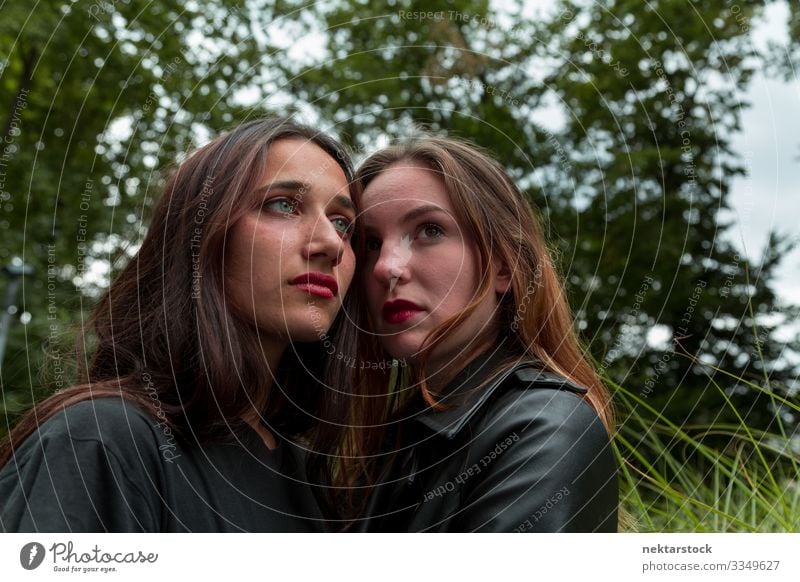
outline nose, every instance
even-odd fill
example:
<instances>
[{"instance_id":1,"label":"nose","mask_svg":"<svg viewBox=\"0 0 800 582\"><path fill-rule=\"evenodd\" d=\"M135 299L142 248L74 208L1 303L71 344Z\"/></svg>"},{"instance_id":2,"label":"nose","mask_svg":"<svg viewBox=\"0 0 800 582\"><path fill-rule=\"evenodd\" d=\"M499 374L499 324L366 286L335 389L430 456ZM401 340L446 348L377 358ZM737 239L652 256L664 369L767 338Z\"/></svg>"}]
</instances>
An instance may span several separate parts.
<instances>
[{"instance_id":1,"label":"nose","mask_svg":"<svg viewBox=\"0 0 800 582\"><path fill-rule=\"evenodd\" d=\"M408 281L410 276L410 271L409 266L412 255L409 242L404 239L396 242L384 241L381 245L380 253L372 269L374 277L383 285L393 291L396 285L404 283Z\"/></svg>"},{"instance_id":2,"label":"nose","mask_svg":"<svg viewBox=\"0 0 800 582\"><path fill-rule=\"evenodd\" d=\"M341 262L345 249L346 242L343 239L340 234L327 217L323 217L318 220L310 221L308 239L304 249L304 258L308 261L320 260L323 261L330 261L332 266L337 266Z\"/></svg>"}]
</instances>

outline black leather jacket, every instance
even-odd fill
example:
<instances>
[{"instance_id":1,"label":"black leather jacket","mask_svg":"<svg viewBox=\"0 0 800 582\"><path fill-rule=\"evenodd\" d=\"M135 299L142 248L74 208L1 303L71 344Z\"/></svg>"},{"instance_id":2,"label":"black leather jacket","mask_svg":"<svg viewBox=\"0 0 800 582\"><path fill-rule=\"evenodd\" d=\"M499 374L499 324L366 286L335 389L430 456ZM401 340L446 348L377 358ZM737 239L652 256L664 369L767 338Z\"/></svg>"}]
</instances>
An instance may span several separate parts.
<instances>
[{"instance_id":1,"label":"black leather jacket","mask_svg":"<svg viewBox=\"0 0 800 582\"><path fill-rule=\"evenodd\" d=\"M368 531L505 532L617 532L618 489L616 461L608 435L596 412L581 397L587 390L551 373L542 372L537 362L520 362L482 387L506 353L496 349L494 353L477 358L450 383L444 402L458 405L437 413L427 407L401 422L398 452L373 491L361 529Z\"/></svg>"}]
</instances>

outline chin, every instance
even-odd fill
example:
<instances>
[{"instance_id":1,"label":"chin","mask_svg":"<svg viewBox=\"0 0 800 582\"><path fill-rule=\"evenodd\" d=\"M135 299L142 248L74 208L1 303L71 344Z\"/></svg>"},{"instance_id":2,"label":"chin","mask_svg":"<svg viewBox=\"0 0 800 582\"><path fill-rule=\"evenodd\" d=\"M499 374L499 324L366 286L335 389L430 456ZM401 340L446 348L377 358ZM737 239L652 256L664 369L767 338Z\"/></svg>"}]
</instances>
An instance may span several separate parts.
<instances>
[{"instance_id":1,"label":"chin","mask_svg":"<svg viewBox=\"0 0 800 582\"><path fill-rule=\"evenodd\" d=\"M385 337L381 343L384 350L393 358L397 359L411 361L415 359L420 355L419 351L421 347L423 339L412 337L404 337L406 334Z\"/></svg>"},{"instance_id":2,"label":"chin","mask_svg":"<svg viewBox=\"0 0 800 582\"><path fill-rule=\"evenodd\" d=\"M291 341L306 343L330 340L329 333L334 318L325 312L317 311L315 315L310 315L307 311L300 316L285 320L285 329L288 334Z\"/></svg>"},{"instance_id":3,"label":"chin","mask_svg":"<svg viewBox=\"0 0 800 582\"><path fill-rule=\"evenodd\" d=\"M382 344L385 351L393 358L407 361L409 363L417 363L423 359L420 351L424 341L427 337L427 333L415 334L408 333L408 337L401 335L385 338ZM446 362L446 365L459 367L466 361L466 357L477 344L473 344L467 347L468 340L458 341L451 341L456 338L449 338L443 342L440 342L429 356L428 361L428 366L435 366L437 362Z\"/></svg>"}]
</instances>

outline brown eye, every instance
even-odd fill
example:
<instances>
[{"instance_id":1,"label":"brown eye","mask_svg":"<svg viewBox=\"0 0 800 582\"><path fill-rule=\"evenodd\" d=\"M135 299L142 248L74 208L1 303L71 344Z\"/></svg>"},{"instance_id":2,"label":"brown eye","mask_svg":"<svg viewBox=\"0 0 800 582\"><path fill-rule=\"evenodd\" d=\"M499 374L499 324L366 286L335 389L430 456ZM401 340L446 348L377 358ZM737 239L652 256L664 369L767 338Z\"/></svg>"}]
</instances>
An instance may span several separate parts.
<instances>
[{"instance_id":1,"label":"brown eye","mask_svg":"<svg viewBox=\"0 0 800 582\"><path fill-rule=\"evenodd\" d=\"M418 238L427 239L434 239L442 237L445 234L443 229L438 225L433 223L429 223L422 226L419 231Z\"/></svg>"}]
</instances>

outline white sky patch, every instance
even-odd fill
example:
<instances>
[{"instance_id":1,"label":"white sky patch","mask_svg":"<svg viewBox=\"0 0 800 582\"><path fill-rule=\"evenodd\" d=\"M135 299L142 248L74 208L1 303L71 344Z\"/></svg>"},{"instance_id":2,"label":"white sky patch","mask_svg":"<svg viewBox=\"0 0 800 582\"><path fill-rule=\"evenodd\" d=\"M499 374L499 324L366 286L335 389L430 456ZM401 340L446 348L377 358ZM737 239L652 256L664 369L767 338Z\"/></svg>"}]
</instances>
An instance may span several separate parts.
<instances>
[{"instance_id":1,"label":"white sky patch","mask_svg":"<svg viewBox=\"0 0 800 582\"><path fill-rule=\"evenodd\" d=\"M327 37L325 33L321 31L317 31L306 35L294 42L288 52L288 56L293 60L303 63L310 62L316 62L324 58L327 54Z\"/></svg>"},{"instance_id":2,"label":"white sky patch","mask_svg":"<svg viewBox=\"0 0 800 582\"><path fill-rule=\"evenodd\" d=\"M667 350L670 347L672 338L672 331L669 326L661 324L656 324L649 328L646 335L647 344L655 349Z\"/></svg>"},{"instance_id":3,"label":"white sky patch","mask_svg":"<svg viewBox=\"0 0 800 582\"><path fill-rule=\"evenodd\" d=\"M236 89L232 98L235 103L246 107L256 105L261 99L261 91L256 87L248 86L250 87L245 87Z\"/></svg>"},{"instance_id":4,"label":"white sky patch","mask_svg":"<svg viewBox=\"0 0 800 582\"><path fill-rule=\"evenodd\" d=\"M212 134L208 127L202 124L198 123L192 123L192 130L193 142L198 146L196 147L201 147L211 141L212 137Z\"/></svg>"},{"instance_id":5,"label":"white sky patch","mask_svg":"<svg viewBox=\"0 0 800 582\"><path fill-rule=\"evenodd\" d=\"M549 16L555 13L557 8L557 3L553 0L525 0L522 4L522 15L526 17ZM492 12L497 12L503 14L509 13L511 9L516 9L515 4L506 0L493 0L490 5Z\"/></svg>"},{"instance_id":6,"label":"white sky patch","mask_svg":"<svg viewBox=\"0 0 800 582\"><path fill-rule=\"evenodd\" d=\"M530 117L537 125L555 134L563 130L566 124L566 115L564 106L558 97L554 92L548 92L538 108L534 110Z\"/></svg>"},{"instance_id":7,"label":"white sky patch","mask_svg":"<svg viewBox=\"0 0 800 582\"><path fill-rule=\"evenodd\" d=\"M131 116L125 116L116 119L109 124L108 129L108 134L114 141L123 142L129 139L133 133L132 120Z\"/></svg>"},{"instance_id":8,"label":"white sky patch","mask_svg":"<svg viewBox=\"0 0 800 582\"><path fill-rule=\"evenodd\" d=\"M773 230L799 237L798 218L800 210L800 83L797 79L790 82L767 79L759 72L754 76L751 86L742 100L753 104L742 113L742 131L732 137L733 150L744 158L748 173L747 177L738 177L732 181L730 201L737 222L728 232L728 237L751 258L758 262L766 244L768 231ZM754 23L754 46L762 51L769 40L784 45L788 40L786 24L789 7L784 3L772 3L766 8L764 22ZM800 303L800 249L796 249L785 258L777 273L775 284L779 297L789 303Z\"/></svg>"}]
</instances>

